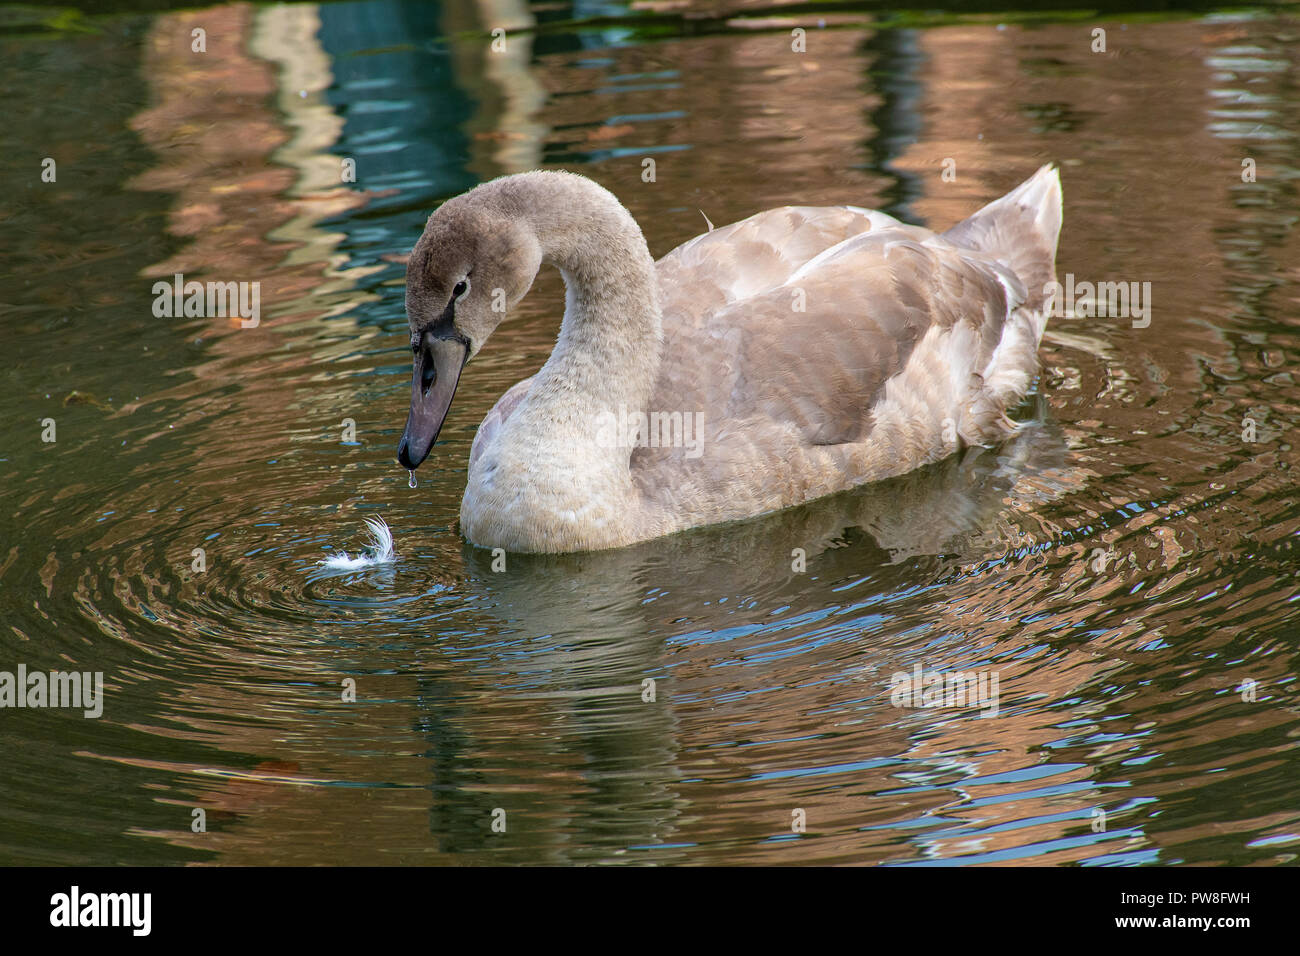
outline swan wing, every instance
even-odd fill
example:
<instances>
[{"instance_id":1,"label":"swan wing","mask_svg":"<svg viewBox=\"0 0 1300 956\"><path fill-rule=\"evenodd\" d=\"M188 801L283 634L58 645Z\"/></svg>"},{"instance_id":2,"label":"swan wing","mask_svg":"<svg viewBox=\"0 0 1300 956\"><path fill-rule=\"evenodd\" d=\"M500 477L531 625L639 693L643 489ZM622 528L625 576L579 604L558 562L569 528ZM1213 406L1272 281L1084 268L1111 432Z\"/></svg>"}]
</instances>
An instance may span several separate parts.
<instances>
[{"instance_id":1,"label":"swan wing","mask_svg":"<svg viewBox=\"0 0 1300 956\"><path fill-rule=\"evenodd\" d=\"M927 433L947 417L961 433L977 434L999 410L970 407L1006 327L1027 296L1022 283L1005 264L916 226L888 225L855 234L808 257L802 250L787 260L804 259L778 282L741 298L715 289L720 274L739 271L735 249L715 252L724 264L697 263L668 297L678 307L665 315L666 348L654 400L686 412L697 408L712 416L710 438L747 455L785 453L791 446L837 446L867 441L892 400L902 424ZM680 303L714 299L719 305L705 315L685 315ZM890 439L907 441L907 433Z\"/></svg>"}]
</instances>

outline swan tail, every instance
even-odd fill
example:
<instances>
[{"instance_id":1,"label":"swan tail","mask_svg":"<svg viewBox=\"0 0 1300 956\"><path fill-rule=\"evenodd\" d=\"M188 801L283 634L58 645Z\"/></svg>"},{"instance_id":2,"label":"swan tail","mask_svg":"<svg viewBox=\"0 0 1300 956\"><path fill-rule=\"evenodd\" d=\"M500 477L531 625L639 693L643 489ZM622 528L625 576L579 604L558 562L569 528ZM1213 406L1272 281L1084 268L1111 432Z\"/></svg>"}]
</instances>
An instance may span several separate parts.
<instances>
[{"instance_id":1,"label":"swan tail","mask_svg":"<svg viewBox=\"0 0 1300 956\"><path fill-rule=\"evenodd\" d=\"M1062 193L1058 168L1048 163L1022 184L943 233L944 238L959 246L976 250L993 257L1011 269L1026 287L1028 295L1024 306L1033 311L1042 311L1046 296L1045 286L1055 281L1055 260L1062 219Z\"/></svg>"}]
</instances>

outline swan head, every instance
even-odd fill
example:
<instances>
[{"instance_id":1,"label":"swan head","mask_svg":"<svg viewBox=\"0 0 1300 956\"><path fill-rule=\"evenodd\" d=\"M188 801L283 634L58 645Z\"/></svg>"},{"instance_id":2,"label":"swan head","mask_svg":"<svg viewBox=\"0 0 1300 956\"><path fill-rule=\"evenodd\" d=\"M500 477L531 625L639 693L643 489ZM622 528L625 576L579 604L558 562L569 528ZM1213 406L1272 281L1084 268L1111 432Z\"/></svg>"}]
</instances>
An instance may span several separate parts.
<instances>
[{"instance_id":1,"label":"swan head","mask_svg":"<svg viewBox=\"0 0 1300 956\"><path fill-rule=\"evenodd\" d=\"M531 286L543 260L540 245L527 220L495 201L489 183L445 203L431 216L407 263L406 304L413 356L412 396L409 415L396 457L403 467L413 470L428 456L450 408L462 369Z\"/></svg>"}]
</instances>

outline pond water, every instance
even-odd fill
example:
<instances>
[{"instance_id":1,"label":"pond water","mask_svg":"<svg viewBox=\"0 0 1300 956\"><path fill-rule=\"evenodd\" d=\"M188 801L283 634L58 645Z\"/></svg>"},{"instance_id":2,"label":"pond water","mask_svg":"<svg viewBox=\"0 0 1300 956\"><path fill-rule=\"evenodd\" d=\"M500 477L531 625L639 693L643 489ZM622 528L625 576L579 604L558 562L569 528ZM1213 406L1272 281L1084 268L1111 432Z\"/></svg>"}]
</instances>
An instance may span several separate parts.
<instances>
[{"instance_id":1,"label":"pond water","mask_svg":"<svg viewBox=\"0 0 1300 956\"><path fill-rule=\"evenodd\" d=\"M1300 25L1267 9L1134 13L1097 20L960 5L956 14L738 2L354 3L210 6L109 0L97 14L0 7L0 81L8 147L0 153L0 317L6 409L0 428L0 670L103 672L103 710L0 709L0 862L109 864L470 863L1288 864L1300 850L1296 449L1298 348ZM466 371L451 416L413 491L394 457L410 394L403 260L435 205L488 177L543 165L585 172L613 190L642 224L656 257L700 231L778 204L856 204L944 229L1051 161L1061 164L1066 207L1057 269L1079 281L1149 282L1149 318L1054 318L1042 347L1043 374L1016 417L1035 422L1010 444L777 515L602 554L494 559L461 539L455 526L474 428L503 391L541 366L558 332L564 288L550 273ZM155 315L153 284L185 278L260 283L260 320ZM893 674L996 674L999 707L894 707ZM325 574L318 561L361 544L371 515L393 528L397 561L357 573Z\"/></svg>"}]
</instances>

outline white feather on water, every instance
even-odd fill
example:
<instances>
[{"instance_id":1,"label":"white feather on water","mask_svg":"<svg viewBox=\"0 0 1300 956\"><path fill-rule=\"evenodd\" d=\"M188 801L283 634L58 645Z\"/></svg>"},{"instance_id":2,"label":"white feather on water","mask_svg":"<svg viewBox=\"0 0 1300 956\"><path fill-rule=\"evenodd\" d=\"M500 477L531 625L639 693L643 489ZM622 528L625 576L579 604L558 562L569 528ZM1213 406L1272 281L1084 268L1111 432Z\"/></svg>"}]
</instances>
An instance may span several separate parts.
<instances>
[{"instance_id":1,"label":"white feather on water","mask_svg":"<svg viewBox=\"0 0 1300 956\"><path fill-rule=\"evenodd\" d=\"M338 571L353 571L394 562L396 558L392 534L383 519L376 517L367 517L365 521L371 537L367 549L353 558L343 550L317 563L327 570Z\"/></svg>"}]
</instances>

